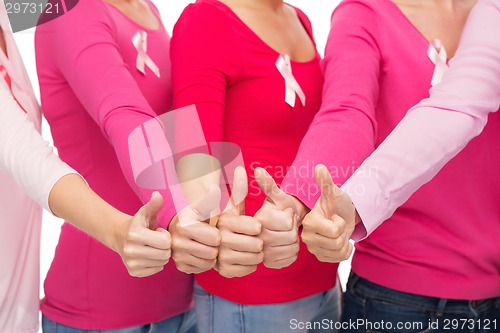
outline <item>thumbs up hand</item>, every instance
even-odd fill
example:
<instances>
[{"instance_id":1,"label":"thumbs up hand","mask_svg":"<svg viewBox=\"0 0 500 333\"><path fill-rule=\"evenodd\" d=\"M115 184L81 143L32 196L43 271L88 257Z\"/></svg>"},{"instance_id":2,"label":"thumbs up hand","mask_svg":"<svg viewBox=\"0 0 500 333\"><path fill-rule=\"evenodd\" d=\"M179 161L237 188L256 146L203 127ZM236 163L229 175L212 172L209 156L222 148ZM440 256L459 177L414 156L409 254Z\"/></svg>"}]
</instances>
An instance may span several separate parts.
<instances>
[{"instance_id":1,"label":"thumbs up hand","mask_svg":"<svg viewBox=\"0 0 500 333\"><path fill-rule=\"evenodd\" d=\"M262 224L262 230L259 237L261 238L264 244L264 263L266 267L278 269L291 265L297 258L300 247L300 242L298 232L298 224L300 220L306 213L306 208L299 200L283 192L276 184L274 180L264 168L257 168L255 171L255 178L261 189L267 197L259 211L255 214L255 218Z\"/></svg>"},{"instance_id":2,"label":"thumbs up hand","mask_svg":"<svg viewBox=\"0 0 500 333\"><path fill-rule=\"evenodd\" d=\"M164 266L168 263L171 255L171 238L169 232L162 228L156 229L156 218L158 213L163 205L163 199L158 192L154 192L149 202L142 207L131 219L126 234L121 237L122 241L119 247L121 250L117 251L120 255L130 275L136 277L144 277L152 275L162 271Z\"/></svg>"},{"instance_id":3,"label":"thumbs up hand","mask_svg":"<svg viewBox=\"0 0 500 333\"><path fill-rule=\"evenodd\" d=\"M307 246L309 251L316 256L318 260L325 262L339 262L348 259L351 255L353 251L353 246L349 241L359 217L348 195L334 184L326 166L322 165L317 165L315 171L316 181L321 188L322 194L311 211L305 217L302 222L303 229L302 236L302 240Z\"/></svg>"},{"instance_id":4,"label":"thumbs up hand","mask_svg":"<svg viewBox=\"0 0 500 333\"><path fill-rule=\"evenodd\" d=\"M262 262L263 258L263 242L258 236L261 231L261 225L259 221L253 217L245 216L245 211L244 200L248 193L248 184L247 175L245 169L241 167L237 167L234 176L234 182L231 199L223 213L220 217L217 226L221 233L221 243L219 247L219 253L215 269L223 276L228 278L244 276L256 271L258 264Z\"/></svg>"},{"instance_id":5,"label":"thumbs up hand","mask_svg":"<svg viewBox=\"0 0 500 333\"><path fill-rule=\"evenodd\" d=\"M211 186L204 197L186 207L177 214L169 225L169 230L172 237L172 256L179 270L186 273L200 273L208 270L214 267L218 253L221 237L219 230L206 222L210 219L211 212L219 208L221 193L218 186Z\"/></svg>"}]
</instances>

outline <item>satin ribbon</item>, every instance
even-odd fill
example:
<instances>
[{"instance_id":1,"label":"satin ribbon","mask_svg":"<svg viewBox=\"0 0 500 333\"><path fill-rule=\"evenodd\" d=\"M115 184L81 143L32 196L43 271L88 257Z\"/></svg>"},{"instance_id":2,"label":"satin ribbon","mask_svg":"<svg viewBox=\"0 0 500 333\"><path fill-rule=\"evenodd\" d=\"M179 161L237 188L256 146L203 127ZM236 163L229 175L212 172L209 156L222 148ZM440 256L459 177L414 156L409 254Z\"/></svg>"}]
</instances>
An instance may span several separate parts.
<instances>
[{"instance_id":1,"label":"satin ribbon","mask_svg":"<svg viewBox=\"0 0 500 333\"><path fill-rule=\"evenodd\" d=\"M11 88L11 81L10 76L9 76L7 71L1 63L0 64L0 74L1 76L4 80L9 88L10 90Z\"/></svg>"},{"instance_id":2,"label":"satin ribbon","mask_svg":"<svg viewBox=\"0 0 500 333\"><path fill-rule=\"evenodd\" d=\"M435 64L435 67L431 82L432 87L433 86L439 83L442 79L444 74L448 68L447 61L447 54L443 44L438 38L430 43L428 50L428 56L431 61Z\"/></svg>"},{"instance_id":3,"label":"satin ribbon","mask_svg":"<svg viewBox=\"0 0 500 333\"><path fill-rule=\"evenodd\" d=\"M292 108L295 107L296 97L298 96L303 106L305 106L306 101L306 97L302 89L297 81L293 75L292 68L289 56L285 54L279 56L276 62L276 67L280 73L283 77L285 82L286 91L285 98L285 102L291 106Z\"/></svg>"},{"instance_id":4,"label":"satin ribbon","mask_svg":"<svg viewBox=\"0 0 500 333\"><path fill-rule=\"evenodd\" d=\"M150 68L153 73L160 79L160 69L149 56L147 53L147 33L144 31L138 31L133 37L132 42L136 49L138 53L136 63L136 67L142 74L146 75L145 68L146 66Z\"/></svg>"},{"instance_id":5,"label":"satin ribbon","mask_svg":"<svg viewBox=\"0 0 500 333\"><path fill-rule=\"evenodd\" d=\"M0 75L4 80L11 92L12 96L22 110L26 113L27 113L26 109L23 107L16 97L13 92L12 85L12 81L7 71L4 66L0 63Z\"/></svg>"},{"instance_id":6,"label":"satin ribbon","mask_svg":"<svg viewBox=\"0 0 500 333\"><path fill-rule=\"evenodd\" d=\"M244 166L243 156L240 147L233 143L227 142L213 142L207 143L196 107L192 105L186 107L168 112L147 121L135 128L128 137L129 154L132 171L136 183L141 189L160 190L166 190L170 192L173 205L177 213L191 203L185 196L182 183L177 172L176 163L181 157L195 153L207 154L213 156L219 163L219 169L212 167L213 172L218 170L221 174L219 185L221 192L221 201L220 212L231 208L241 202L230 202L231 195L230 190L234 185L234 172L237 166ZM215 216L216 212L212 212L211 217ZM189 127L189 131L184 130Z\"/></svg>"}]
</instances>

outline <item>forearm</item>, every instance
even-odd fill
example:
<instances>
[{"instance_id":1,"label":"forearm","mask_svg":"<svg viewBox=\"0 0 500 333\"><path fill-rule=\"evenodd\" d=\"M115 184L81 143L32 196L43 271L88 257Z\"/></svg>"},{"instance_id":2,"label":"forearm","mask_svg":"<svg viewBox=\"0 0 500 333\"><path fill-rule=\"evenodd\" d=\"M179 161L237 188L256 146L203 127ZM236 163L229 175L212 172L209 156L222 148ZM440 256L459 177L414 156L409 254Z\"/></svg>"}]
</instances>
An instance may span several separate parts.
<instances>
[{"instance_id":1,"label":"forearm","mask_svg":"<svg viewBox=\"0 0 500 333\"><path fill-rule=\"evenodd\" d=\"M208 154L196 153L198 154L191 154L181 157L176 164L176 168L178 179L184 194L190 203L197 201L204 197L211 186L218 186L220 182L221 169L219 160Z\"/></svg>"},{"instance_id":2,"label":"forearm","mask_svg":"<svg viewBox=\"0 0 500 333\"><path fill-rule=\"evenodd\" d=\"M70 174L59 179L52 189L49 195L49 204L50 208L54 214L66 220L79 229L93 237L114 251L119 252L121 244L119 240L125 239L128 230L128 226L132 217L119 211L100 198L86 183L78 174Z\"/></svg>"},{"instance_id":3,"label":"forearm","mask_svg":"<svg viewBox=\"0 0 500 333\"><path fill-rule=\"evenodd\" d=\"M19 106L6 86L0 81L0 99L2 103L0 110L0 170L10 175L15 182L36 202L45 209L49 209L48 200L49 193L56 182L65 175L77 172L60 160L51 147L43 139L33 123Z\"/></svg>"}]
</instances>

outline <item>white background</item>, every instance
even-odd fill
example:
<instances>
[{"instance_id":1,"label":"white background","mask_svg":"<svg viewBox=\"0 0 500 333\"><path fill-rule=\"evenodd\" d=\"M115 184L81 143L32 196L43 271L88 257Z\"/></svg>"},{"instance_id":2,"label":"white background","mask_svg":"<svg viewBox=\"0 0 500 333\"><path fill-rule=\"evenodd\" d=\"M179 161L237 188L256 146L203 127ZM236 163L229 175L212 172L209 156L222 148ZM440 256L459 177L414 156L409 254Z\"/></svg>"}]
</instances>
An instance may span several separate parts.
<instances>
[{"instance_id":1,"label":"white background","mask_svg":"<svg viewBox=\"0 0 500 333\"><path fill-rule=\"evenodd\" d=\"M303 10L312 22L316 41L320 54L323 54L327 36L329 31L330 17L333 10L341 0L290 0L289 3ZM54 254L54 250L57 243L60 231L61 221L48 213L44 212L42 235L41 268L41 274L42 284ZM16 33L15 37L22 55L36 93L38 94L38 84L36 76L35 60L33 42L34 30L32 30ZM185 6L194 1L184 0L153 0L160 12L167 31L171 34L173 26ZM350 268L350 263L346 262L341 264L339 272L344 287ZM47 124L44 122L43 133L44 137L51 142L50 131ZM43 286L41 289L41 297L43 297Z\"/></svg>"}]
</instances>

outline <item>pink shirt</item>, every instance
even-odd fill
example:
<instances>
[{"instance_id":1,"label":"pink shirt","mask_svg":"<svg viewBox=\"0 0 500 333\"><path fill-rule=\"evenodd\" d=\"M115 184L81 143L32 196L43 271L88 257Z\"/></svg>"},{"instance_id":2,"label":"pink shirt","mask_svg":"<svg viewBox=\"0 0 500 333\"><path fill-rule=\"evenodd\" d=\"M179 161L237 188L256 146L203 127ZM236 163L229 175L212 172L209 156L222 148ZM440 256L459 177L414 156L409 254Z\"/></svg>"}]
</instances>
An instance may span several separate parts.
<instances>
[{"instance_id":1,"label":"pink shirt","mask_svg":"<svg viewBox=\"0 0 500 333\"><path fill-rule=\"evenodd\" d=\"M12 90L0 75L0 258L0 333L37 332L39 315L39 282L40 238L42 210L40 206L48 209L48 197L55 183L64 175L75 172L58 158L40 135L41 113L11 31L3 0L0 3L0 21L7 47L8 57L0 50L0 63L10 78Z\"/></svg>"},{"instance_id":2,"label":"pink shirt","mask_svg":"<svg viewBox=\"0 0 500 333\"><path fill-rule=\"evenodd\" d=\"M143 190L136 185L132 172L128 146L128 136L137 126L171 109L171 94L169 48L170 39L163 27L155 30L142 27L102 0L83 0L73 9L59 18L38 27L36 34L37 65L44 111L52 129L53 138L62 159L84 175L92 189L105 200L123 212L134 214L141 206L141 200L148 200L152 190ZM160 321L185 311L191 307L192 295L192 277L177 271L172 260L161 273L142 279L130 277L119 256L101 244L66 223L63 227L55 257L45 282L45 298L42 304L42 311L49 318L66 325L83 329L113 329ZM131 40L140 31L147 33L147 54L160 70L160 78L146 65L144 74L139 71L136 63L138 51ZM166 201L158 224L166 226L175 212L168 191L161 191Z\"/></svg>"},{"instance_id":3,"label":"pink shirt","mask_svg":"<svg viewBox=\"0 0 500 333\"><path fill-rule=\"evenodd\" d=\"M304 105L296 95L295 106L287 105L285 80L275 64L281 55L260 39L228 6L217 0L200 0L186 8L175 27L172 42L173 85L175 108L196 104L207 142L230 142L238 145L241 149L249 180L249 193L245 201L245 213L251 217L261 207L265 197L254 178L255 167L265 167L279 184L296 154L300 143L321 103L321 89L323 82L319 55L306 62L291 61L292 73L306 97ZM267 268L262 264L258 266L257 271L245 277L227 279L214 270L196 275L197 282L210 293L237 303L254 304L282 303L299 299L330 289L335 285L337 265L319 262L302 242L298 258L291 266L279 270ZM312 26L304 13L297 9L297 16L312 39Z\"/></svg>"},{"instance_id":4,"label":"pink shirt","mask_svg":"<svg viewBox=\"0 0 500 333\"><path fill-rule=\"evenodd\" d=\"M357 274L378 284L401 291L435 297L459 299L481 299L500 295L500 251L499 247L500 193L498 134L500 130L500 114L492 114L482 135L473 141L430 182L421 188L382 225L365 240L357 244L352 266ZM325 83L323 104L302 144L294 164L298 167L308 164L323 163L330 167L336 182L342 184L362 161L368 157L396 126L411 107L429 95L428 91L435 66L427 56L429 43L390 0L344 0L332 16L332 31L329 37L325 60ZM304 194L300 186L314 186L314 178L308 177L297 180L290 176L285 181L284 188L310 206L317 200L317 196ZM432 129L433 120L421 125L417 130L423 135L429 134L428 125ZM377 173L377 168L370 168L369 172ZM363 187L353 190L364 191Z\"/></svg>"},{"instance_id":5,"label":"pink shirt","mask_svg":"<svg viewBox=\"0 0 500 333\"><path fill-rule=\"evenodd\" d=\"M461 39L461 43L442 82L430 90L430 98L424 100L410 110L400 123L345 184L343 188L351 197L363 221L363 225L358 226L357 239L372 232L387 219L419 188L433 178L444 165L464 148L468 142L481 133L488 119L489 113L497 111L500 104L500 38L498 34L500 30L500 2L493 0L480 0L471 13ZM363 185L366 191L361 194L354 190ZM378 172L374 175L366 172L372 168L377 168ZM427 131L420 131L424 126Z\"/></svg>"}]
</instances>

